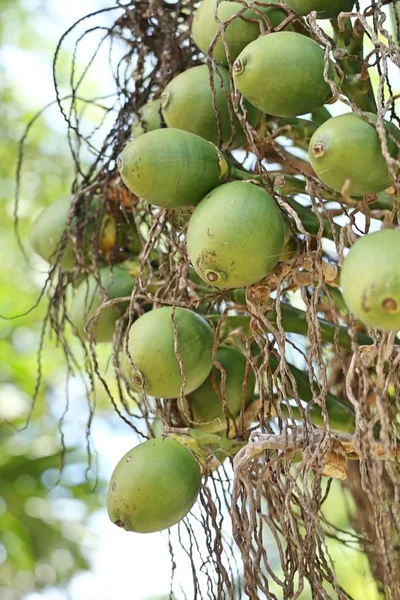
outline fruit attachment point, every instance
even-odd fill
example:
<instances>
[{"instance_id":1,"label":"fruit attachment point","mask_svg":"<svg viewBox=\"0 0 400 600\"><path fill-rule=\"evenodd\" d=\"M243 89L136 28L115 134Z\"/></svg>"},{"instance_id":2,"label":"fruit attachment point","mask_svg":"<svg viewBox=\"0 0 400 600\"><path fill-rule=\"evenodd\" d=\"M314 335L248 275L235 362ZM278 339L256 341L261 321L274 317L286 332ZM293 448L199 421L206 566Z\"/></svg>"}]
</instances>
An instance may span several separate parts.
<instances>
[{"instance_id":1,"label":"fruit attachment point","mask_svg":"<svg viewBox=\"0 0 400 600\"><path fill-rule=\"evenodd\" d=\"M120 520L117 520L113 523L117 526L121 528L126 529L126 524Z\"/></svg>"},{"instance_id":2,"label":"fruit attachment point","mask_svg":"<svg viewBox=\"0 0 400 600\"><path fill-rule=\"evenodd\" d=\"M384 299L381 304L383 309L388 312L397 312L398 310L398 305L395 299L390 297L385 299Z\"/></svg>"},{"instance_id":3,"label":"fruit attachment point","mask_svg":"<svg viewBox=\"0 0 400 600\"><path fill-rule=\"evenodd\" d=\"M312 152L313 156L317 158L322 157L325 155L325 145L321 142L316 142L312 147Z\"/></svg>"},{"instance_id":4,"label":"fruit attachment point","mask_svg":"<svg viewBox=\"0 0 400 600\"><path fill-rule=\"evenodd\" d=\"M168 105L170 98L170 92L163 92L161 95L161 104L162 108L164 108Z\"/></svg>"},{"instance_id":5,"label":"fruit attachment point","mask_svg":"<svg viewBox=\"0 0 400 600\"><path fill-rule=\"evenodd\" d=\"M122 170L123 164L121 157L118 157L117 162L117 166L120 172Z\"/></svg>"},{"instance_id":6,"label":"fruit attachment point","mask_svg":"<svg viewBox=\"0 0 400 600\"><path fill-rule=\"evenodd\" d=\"M236 59L233 64L233 70L235 74L242 74L245 68L245 61L240 59Z\"/></svg>"},{"instance_id":7,"label":"fruit attachment point","mask_svg":"<svg viewBox=\"0 0 400 600\"><path fill-rule=\"evenodd\" d=\"M207 269L205 272L206 279L211 283L219 283L223 281L226 281L227 277L225 273L221 271L217 271L212 269Z\"/></svg>"},{"instance_id":8,"label":"fruit attachment point","mask_svg":"<svg viewBox=\"0 0 400 600\"><path fill-rule=\"evenodd\" d=\"M139 387L143 387L143 379L140 374L137 374L137 373L132 376L132 380L135 385Z\"/></svg>"}]
</instances>

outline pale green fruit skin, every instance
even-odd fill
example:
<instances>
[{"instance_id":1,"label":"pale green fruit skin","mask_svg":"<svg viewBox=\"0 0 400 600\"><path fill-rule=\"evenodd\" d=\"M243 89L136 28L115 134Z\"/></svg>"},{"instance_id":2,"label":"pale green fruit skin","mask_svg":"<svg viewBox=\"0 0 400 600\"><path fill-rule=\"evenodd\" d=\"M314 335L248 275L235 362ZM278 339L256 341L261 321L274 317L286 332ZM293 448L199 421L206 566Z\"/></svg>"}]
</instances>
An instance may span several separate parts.
<instances>
[{"instance_id":1,"label":"pale green fruit skin","mask_svg":"<svg viewBox=\"0 0 400 600\"><path fill-rule=\"evenodd\" d=\"M366 235L356 241L344 261L341 273L341 283L344 299L350 311L366 325L385 331L396 330L400 329L400 230L384 230Z\"/></svg>"},{"instance_id":2,"label":"pale green fruit skin","mask_svg":"<svg viewBox=\"0 0 400 600\"><path fill-rule=\"evenodd\" d=\"M260 27L258 23L254 22L246 22L242 17L261 20L260 16L250 10L246 10L241 16L233 20L228 26L225 31L226 41L229 48L231 62L235 59L246 46L260 35ZM208 54L208 49L213 38L219 30L219 25L216 21L214 15L216 0L203 0L194 15L191 33L193 40L197 46L204 54ZM239 2L222 1L218 8L218 18L224 23L244 7ZM287 16L285 12L279 7L267 7L262 10L268 17L273 27L279 25ZM228 64L225 48L220 37L213 50L213 58L218 62L225 65ZM260 5L256 7L260 11Z\"/></svg>"},{"instance_id":3,"label":"pale green fruit skin","mask_svg":"<svg viewBox=\"0 0 400 600\"><path fill-rule=\"evenodd\" d=\"M115 468L109 484L107 503L108 514L111 521L129 532L148 533L160 531L173 526L186 516L196 501L201 485L201 473L199 465L190 450L178 442L168 438L157 438L140 444L124 455Z\"/></svg>"},{"instance_id":4,"label":"pale green fruit skin","mask_svg":"<svg viewBox=\"0 0 400 600\"><path fill-rule=\"evenodd\" d=\"M83 248L78 249L83 251L87 264L92 262L91 252L93 242L95 242L96 248L100 253L104 250L103 245L109 243L110 236L107 232L107 223L115 223L111 228L111 238L116 237L113 241L114 247L121 245L126 246L130 254L138 254L142 249L139 237L134 224L124 221L116 223L114 217L106 214L101 215L102 206L97 197L86 206L81 208L79 217L75 215L71 218L70 225L71 234L75 235L77 221L82 224L83 239ZM68 215L71 208L71 202L69 198L62 198L43 209L32 224L29 239L32 250L53 265L56 260L62 239L67 227ZM73 240L67 239L60 265L64 271L72 271L76 264ZM84 217L85 224L81 222Z\"/></svg>"},{"instance_id":5,"label":"pale green fruit skin","mask_svg":"<svg viewBox=\"0 0 400 600\"><path fill-rule=\"evenodd\" d=\"M126 251L129 257L137 257L142 250L142 244L137 230L135 225L131 222L126 222L120 221L117 225L117 242L119 247L123 247Z\"/></svg>"},{"instance_id":6,"label":"pale green fruit skin","mask_svg":"<svg viewBox=\"0 0 400 600\"><path fill-rule=\"evenodd\" d=\"M200 65L187 70L174 78L166 87L162 95L162 112L168 127L182 129L198 135L217 145L219 141L218 132L218 121L213 105L213 94L210 84L210 75L207 65ZM222 148L226 146L231 138L232 130L230 119L229 105L234 116L235 135L232 147L238 147L246 143L246 136L234 112L232 103L230 99L231 94L228 69L219 66L218 72L213 75L215 98L221 121ZM252 127L257 125L261 117L260 111L246 102L247 120ZM221 90L221 76L225 92ZM229 99L228 104L225 93Z\"/></svg>"},{"instance_id":7,"label":"pale green fruit skin","mask_svg":"<svg viewBox=\"0 0 400 600\"><path fill-rule=\"evenodd\" d=\"M126 357L124 368L127 373L128 380L134 389L139 390L143 389L148 395L166 398L174 398L179 396L183 381L178 360L174 350L174 332L170 317L173 307L163 307L151 311L143 315L132 324L129 334L129 351L135 370L132 366L129 357ZM205 319L188 309L176 307L173 319L177 329L177 350L182 360L186 383L184 389L184 393L190 393L202 384L212 369L212 352L214 337L212 330ZM144 379L142 387L140 374Z\"/></svg>"},{"instance_id":8,"label":"pale green fruit skin","mask_svg":"<svg viewBox=\"0 0 400 600\"><path fill-rule=\"evenodd\" d=\"M217 432L226 428L226 418L222 406L221 371L214 366L208 378L199 388L187 396L187 401L193 411L193 420L197 423L189 425L207 432ZM218 348L216 355L217 360L226 372L226 396L228 408L233 417L238 416L242 405L242 387L245 379L246 363L246 356L237 349L223 345ZM247 381L245 401L245 405L252 399L255 385L255 379L254 372L250 369ZM219 392L215 392L215 387Z\"/></svg>"},{"instance_id":9,"label":"pale green fruit skin","mask_svg":"<svg viewBox=\"0 0 400 600\"><path fill-rule=\"evenodd\" d=\"M101 284L106 293L106 297L103 301L103 292L98 282L95 277L91 275L77 287L72 298L70 315L72 323L83 337L87 337L84 328L86 323L89 319L95 313L102 303L110 299L130 296L136 279L129 273L129 263L115 266L113 268L107 267L102 268L99 273ZM92 327L91 332L94 340L98 343L112 342L117 319L122 315L127 306L126 302L120 305L112 306L102 310L95 324L92 321Z\"/></svg>"},{"instance_id":10,"label":"pale green fruit skin","mask_svg":"<svg viewBox=\"0 0 400 600\"><path fill-rule=\"evenodd\" d=\"M206 193L218 185L227 175L227 163L220 164L221 158L216 147L201 137L179 129L167 128L149 132L130 142L126 145L119 158L119 168L122 179L127 187L135 194L143 198L148 202L163 207L170 208L197 204L202 199Z\"/></svg>"},{"instance_id":11,"label":"pale green fruit skin","mask_svg":"<svg viewBox=\"0 0 400 600\"><path fill-rule=\"evenodd\" d=\"M138 110L138 115L136 115L131 128L132 135L136 138L150 131L158 129L162 127L161 108L161 100L157 99L147 103Z\"/></svg>"},{"instance_id":12,"label":"pale green fruit skin","mask_svg":"<svg viewBox=\"0 0 400 600\"><path fill-rule=\"evenodd\" d=\"M68 198L62 198L43 209L32 224L29 239L32 248L34 252L53 265L56 260L60 245L61 239L66 228L68 214L72 204ZM75 265L75 258L72 241L68 240L63 255L60 266L66 271L72 270Z\"/></svg>"},{"instance_id":13,"label":"pale green fruit skin","mask_svg":"<svg viewBox=\"0 0 400 600\"><path fill-rule=\"evenodd\" d=\"M359 196L377 193L391 186L393 182L388 170L387 164L382 154L379 136L375 127L365 121L355 113L349 113L329 119L317 129L310 140L309 151L310 162L320 180L326 185L336 191L341 191L347 179L352 180L347 190L350 195ZM386 122L384 127L400 141L400 131L393 125ZM395 158L397 154L396 144L387 137L389 153ZM370 113L365 113L370 119L375 120L377 116Z\"/></svg>"},{"instance_id":14,"label":"pale green fruit skin","mask_svg":"<svg viewBox=\"0 0 400 600\"><path fill-rule=\"evenodd\" d=\"M328 100L331 94L330 86L324 79L324 51L316 42L298 33L283 31L262 36L247 46L238 57L233 66L233 76L236 86L247 100L262 111L271 115L283 117L297 116L317 110Z\"/></svg>"},{"instance_id":15,"label":"pale green fruit skin","mask_svg":"<svg viewBox=\"0 0 400 600\"><path fill-rule=\"evenodd\" d=\"M154 437L154 438L158 438L164 436L165 434L165 425L161 418L157 417L155 417L151 425L151 430Z\"/></svg>"},{"instance_id":16,"label":"pale green fruit skin","mask_svg":"<svg viewBox=\"0 0 400 600\"><path fill-rule=\"evenodd\" d=\"M317 18L323 19L334 18L338 16L340 12L350 12L354 5L354 0L285 0L286 5L290 8L294 10L299 14L303 16L308 14L313 11L317 11L318 13Z\"/></svg>"},{"instance_id":17,"label":"pale green fruit skin","mask_svg":"<svg viewBox=\"0 0 400 600\"><path fill-rule=\"evenodd\" d=\"M210 192L196 208L189 222L187 234L187 246L189 257L196 272L205 282L221 289L240 288L257 282L266 277L277 263L282 253L285 233L284 222L279 209L272 197L262 188L252 183L241 181L222 185Z\"/></svg>"}]
</instances>

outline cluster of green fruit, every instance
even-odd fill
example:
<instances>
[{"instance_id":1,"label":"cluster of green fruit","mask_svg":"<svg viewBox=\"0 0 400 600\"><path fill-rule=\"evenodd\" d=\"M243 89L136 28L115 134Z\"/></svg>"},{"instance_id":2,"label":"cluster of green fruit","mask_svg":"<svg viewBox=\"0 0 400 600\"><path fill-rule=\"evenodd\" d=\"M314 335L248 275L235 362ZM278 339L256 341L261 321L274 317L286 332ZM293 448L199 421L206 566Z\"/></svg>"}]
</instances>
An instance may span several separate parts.
<instances>
[{"instance_id":1,"label":"cluster of green fruit","mask_svg":"<svg viewBox=\"0 0 400 600\"><path fill-rule=\"evenodd\" d=\"M158 99L143 107L140 120L133 127L134 138L121 154L119 165L122 179L129 189L151 203L166 208L197 205L190 220L187 235L188 255L195 270L206 283L221 289L245 287L265 278L281 258L284 241L284 225L280 212L271 196L254 182L225 181L235 178L228 156L212 145L219 141L233 149L243 143L244 132L236 116L232 123L232 101L226 50L233 61L232 72L235 84L244 97L247 123L255 128L260 121L262 113L279 117L288 117L313 112L329 100L332 91L324 78L324 52L317 42L297 32L282 31L260 36L257 22L248 22L237 18L226 27L224 37L213 48L212 55L221 65L210 77L207 65L192 68L174 78ZM332 190L358 197L375 194L391 186L393 180L381 148L376 115L350 113L328 119L314 132L309 145L310 162L320 180ZM381 302L382 311L390 311L390 320L371 320L371 309L359 310L356 303L362 305L365 292L358 272L348 275L353 261L347 260L345 273L348 280L353 280L350 293L346 284L344 294L349 306L364 322L385 329L400 326L400 316L391 302ZM215 0L203 0L193 19L192 38L205 54L219 29L214 13ZM315 9L322 18L335 17L342 11L352 9L353 1L332 2L327 10L325 2L288 2L287 5L303 14ZM394 160L399 153L400 131L392 124L384 121L382 129L386 134L387 155ZM234 2L220 2L217 16L223 22L231 18L242 6ZM260 9L274 27L288 16L280 7ZM262 17L248 9L242 16L256 20ZM384 273L387 298L391 295L389 280ZM161 129L161 114L168 128ZM335 79L334 68L331 62L330 75ZM376 281L380 274L376 272L370 277ZM361 284L354 290L357 279ZM373 264L366 256L366 264Z\"/></svg>"},{"instance_id":2,"label":"cluster of green fruit","mask_svg":"<svg viewBox=\"0 0 400 600\"><path fill-rule=\"evenodd\" d=\"M172 79L158 97L141 108L132 127L133 140L126 145L117 162L121 178L130 191L147 202L165 210L193 206L186 235L188 257L198 277L210 287L228 290L247 287L264 279L285 256L286 223L277 202L260 183L260 177L238 170L229 151L248 146L248 133L261 136L268 117L286 118L315 112L332 99L332 91L324 72L335 85L341 87L342 75L330 59L326 70L325 50L310 37L292 11L304 16L315 10L318 18L336 18L341 11L351 11L354 0L286 0L286 6L257 3L249 9L236 2L203 0L193 18L192 39L201 51L216 60L210 68L205 64L191 68ZM123 371L131 389L160 398L177 398L179 410L190 426L215 433L226 430L225 406L234 419L254 395L255 379L244 354L232 346L220 345L215 354L224 374L224 386L220 368L213 366L214 334L207 320L189 309L166 307L150 310L150 304L132 324L128 334L128 354L123 361ZM108 508L111 520L125 529L141 532L159 531L181 520L193 506L201 485L201 468L189 449L170 438L150 440L136 447L121 459L113 474L109 487ZM379 193L394 184L386 159L398 157L400 132L392 123L377 123L376 115L351 113L325 120L309 139L309 160L321 182L332 190L357 197ZM400 262L400 231L387 230L360 238L345 260L341 279L344 298L350 309L363 323L385 330L400 329ZM90 331L96 342L111 341L116 320L127 309L127 299L101 311L94 330L87 323L98 312L105 298L116 299L131 296L138 264L132 261L101 268L99 277L89 276L75 288L71 319L80 335ZM65 228L67 213L51 208L34 223L31 239L35 251L50 260ZM137 257L142 249L133 224L129 234L131 257ZM61 265L66 270L76 263L68 245ZM99 245L106 244L107 235L101 233ZM260 36L267 23L272 30ZM387 150L382 153L382 136ZM243 97L240 103L235 87Z\"/></svg>"},{"instance_id":3,"label":"cluster of green fruit","mask_svg":"<svg viewBox=\"0 0 400 600\"><path fill-rule=\"evenodd\" d=\"M129 332L129 358L125 358L124 370L127 380L135 391L143 390L150 395L165 398L177 398L181 391L186 395L178 402L183 415L191 415L188 424L205 431L218 432L226 429L226 421L221 402L221 371L213 365L214 334L212 329L204 318L189 309L164 307L146 313L134 322ZM143 444L121 460L119 468L115 471L110 487L109 510L113 521L128 529L147 532L169 527L185 515L194 503L200 487L200 467L190 451L178 442L166 439ZM99 270L99 278L91 275L78 284L74 292L70 319L81 335L85 334L85 324L103 303L102 287L109 299L130 296L134 283L135 262L129 261L111 267L105 266ZM246 386L246 402L250 401L254 394L255 378L252 372L246 377L246 356L233 346L219 345L215 356L226 376L225 392L228 409L233 418L239 414L242 404L242 387ZM31 243L37 253L50 262L54 261L70 208L69 203L63 200L50 206L41 213L32 226ZM119 313L112 306L101 311L95 329L96 342L111 342L116 320L127 306L127 302L118 302ZM162 481L157 470L165 476L162 507L151 509L152 503L146 500L154 494L148 487L156 474L157 488L160 492ZM63 255L62 264L64 270L72 269L76 262L72 243L69 239ZM124 512L126 493L135 506L142 506L143 510L133 514L131 522L128 517L132 508ZM147 473L152 473L147 479L143 479L140 464ZM135 492L138 481L140 482L139 495ZM170 496L168 501L165 494L168 488ZM118 519L113 517L116 510L119 515ZM175 343L179 357L179 361L175 352ZM176 488L174 477L179 484ZM152 466L149 471L149 460Z\"/></svg>"},{"instance_id":4,"label":"cluster of green fruit","mask_svg":"<svg viewBox=\"0 0 400 600\"><path fill-rule=\"evenodd\" d=\"M125 212L119 214L107 213L100 201L93 201L81 211L74 211L68 198L63 198L43 209L33 223L30 234L30 243L33 250L52 265L57 264L66 272L71 272L78 267L80 262L85 273L89 267L93 272L97 264L101 265L97 272L74 280L70 291L70 318L76 334L85 337L88 332L94 341L99 343L112 341L116 321L125 311L129 303L122 301L101 311L96 320L90 321L105 301L130 296L135 283L135 277L139 268L137 258L142 248L140 238L134 223L129 221ZM120 262L113 266L108 265L114 257ZM83 244L77 244L77 237L83 237Z\"/></svg>"},{"instance_id":5,"label":"cluster of green fruit","mask_svg":"<svg viewBox=\"0 0 400 600\"><path fill-rule=\"evenodd\" d=\"M147 313L134 322L129 332L129 358L125 365L126 376L135 390L143 389L150 395L165 398L177 398L181 391L185 396L179 397L178 405L183 415L191 413L190 425L204 431L225 433L226 421L221 402L221 371L213 365L213 353L214 337L212 329L204 318L194 312L184 308L162 307ZM140 532L157 531L171 526L185 516L195 501L200 488L201 477L199 465L189 449L175 441L167 438L148 441L136 447L121 459L113 473L109 488L108 509L111 520L125 529ZM216 353L216 358L226 377L225 391L228 410L234 418L240 413L244 386L246 403L252 399L255 385L255 377L252 371L246 379L246 358L243 353L233 347L221 344Z\"/></svg>"}]
</instances>

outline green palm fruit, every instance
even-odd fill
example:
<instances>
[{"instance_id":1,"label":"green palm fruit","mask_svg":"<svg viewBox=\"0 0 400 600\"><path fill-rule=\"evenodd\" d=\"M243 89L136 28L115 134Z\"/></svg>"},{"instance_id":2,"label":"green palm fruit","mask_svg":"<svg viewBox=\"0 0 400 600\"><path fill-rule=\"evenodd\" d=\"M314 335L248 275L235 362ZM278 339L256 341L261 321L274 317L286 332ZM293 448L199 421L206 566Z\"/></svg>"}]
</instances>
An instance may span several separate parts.
<instances>
[{"instance_id":1,"label":"green palm fruit","mask_svg":"<svg viewBox=\"0 0 400 600\"><path fill-rule=\"evenodd\" d=\"M135 194L143 198L148 202L158 206L170 208L196 204L212 189L218 185L227 177L229 169L226 160L215 146L201 137L189 132L178 129L166 128L147 133L132 141L127 144L119 157L118 165L122 179L127 187Z\"/></svg>"},{"instance_id":2,"label":"green palm fruit","mask_svg":"<svg viewBox=\"0 0 400 600\"><path fill-rule=\"evenodd\" d=\"M169 127L186 130L202 137L217 145L219 140L218 133L218 120L213 105L213 92L210 85L210 75L207 65L200 65L187 70L174 78L166 87L161 97L162 103L162 111L165 121ZM234 112L230 96L231 92L228 69L219 66L218 73L213 74L214 89L216 105L220 117L221 135L224 148L232 136L231 114L234 118L235 135L232 147L238 147L246 143L246 136ZM248 123L254 127L260 122L261 114L255 107L247 103L246 107Z\"/></svg>"},{"instance_id":3,"label":"green palm fruit","mask_svg":"<svg viewBox=\"0 0 400 600\"><path fill-rule=\"evenodd\" d=\"M187 245L189 257L196 272L205 282L221 289L238 288L253 284L264 278L278 262L283 249L285 233L284 222L280 211L273 198L262 188L250 182L240 181L221 185L208 194L196 208L189 222L187 234Z\"/></svg>"},{"instance_id":4,"label":"green palm fruit","mask_svg":"<svg viewBox=\"0 0 400 600\"><path fill-rule=\"evenodd\" d=\"M246 9L241 16L234 19L225 29L225 36L230 55L230 61L234 60L246 46L260 35L260 24L262 17L256 12ZM219 25L215 18L214 13L216 5L216 0L203 0L194 15L191 32L194 42L203 53L207 54L212 40L219 30ZM222 1L218 7L218 19L223 23L227 21L244 7L239 2L229 1ZM262 12L268 19L274 28L278 25L288 16L279 6L262 8L258 3L255 7ZM224 45L220 36L214 48L212 55L216 61L226 65L228 62ZM253 19L248 22L244 19ZM256 0L250 0L249 4ZM266 29L266 21L263 25Z\"/></svg>"},{"instance_id":5,"label":"green palm fruit","mask_svg":"<svg viewBox=\"0 0 400 600\"><path fill-rule=\"evenodd\" d=\"M104 301L117 298L130 296L135 282L130 263L122 263L113 267L104 267L100 269L98 277L91 275L75 289L71 304L71 321L81 335L86 336L84 329L86 323L97 311ZM127 301L108 307L101 311L97 319L93 321L90 329L93 339L98 343L112 341L116 322L128 305Z\"/></svg>"},{"instance_id":6,"label":"green palm fruit","mask_svg":"<svg viewBox=\"0 0 400 600\"><path fill-rule=\"evenodd\" d=\"M281 255L278 262L285 262L289 260L295 256L297 249L296 241L293 237L292 233L293 233L289 223L285 218L284 220L284 243Z\"/></svg>"},{"instance_id":7,"label":"green palm fruit","mask_svg":"<svg viewBox=\"0 0 400 600\"><path fill-rule=\"evenodd\" d=\"M311 164L320 180L329 187L340 192L348 179L349 180L348 193L355 196L361 196L382 191L392 185L393 181L389 173L386 161L382 153L380 139L375 126L370 124L354 113L348 113L330 119L320 126L310 140L309 155ZM393 124L385 122L385 131L400 142L400 131ZM387 136L387 142L390 155L394 158L399 151L396 143ZM364 113L370 120L375 121L377 117L371 113Z\"/></svg>"},{"instance_id":8,"label":"green palm fruit","mask_svg":"<svg viewBox=\"0 0 400 600\"><path fill-rule=\"evenodd\" d=\"M71 204L69 198L62 198L43 209L32 224L29 239L31 245L34 252L50 263L54 263L57 257L63 235L66 229L68 214L71 208ZM68 240L66 244L60 265L65 271L72 270L75 265L75 257L72 239Z\"/></svg>"},{"instance_id":9,"label":"green palm fruit","mask_svg":"<svg viewBox=\"0 0 400 600\"><path fill-rule=\"evenodd\" d=\"M152 422L151 425L151 431L153 438L157 438L165 436L165 424L161 418L157 417L155 417Z\"/></svg>"},{"instance_id":10,"label":"green palm fruit","mask_svg":"<svg viewBox=\"0 0 400 600\"><path fill-rule=\"evenodd\" d=\"M125 357L123 367L126 372L128 380L134 389L139 390L143 389L148 395L166 398L174 398L179 396L183 382L180 363L177 354L181 360L185 381L183 391L188 394L201 385L208 375L212 367L212 351L214 338L212 330L205 319L190 310L178 307L173 311L173 307L163 307L151 311L143 315L132 324L129 334L129 356ZM175 343L174 328L171 319L171 314L176 328L176 352L174 348Z\"/></svg>"},{"instance_id":11,"label":"green palm fruit","mask_svg":"<svg viewBox=\"0 0 400 600\"><path fill-rule=\"evenodd\" d=\"M183 414L188 413L191 409L194 423L189 425L207 432L217 432L226 428L226 420L222 405L223 399L221 381L221 372L217 367L213 367L212 371L203 384L188 396L184 406ZM243 385L245 380L246 364L246 357L242 352L235 348L222 344L218 349L216 355L217 360L226 372L225 390L228 410L234 418L239 415L242 405ZM255 375L251 368L246 381L245 405L252 399L255 385Z\"/></svg>"},{"instance_id":12,"label":"green palm fruit","mask_svg":"<svg viewBox=\"0 0 400 600\"><path fill-rule=\"evenodd\" d=\"M321 19L336 18L340 12L347 12L351 11L354 5L354 0L285 0L286 5L301 15L306 15L313 11L317 11L317 17Z\"/></svg>"},{"instance_id":13,"label":"green palm fruit","mask_svg":"<svg viewBox=\"0 0 400 600\"><path fill-rule=\"evenodd\" d=\"M147 103L139 109L131 128L131 132L134 138L136 138L148 132L161 128L163 124L161 114L161 100L157 99Z\"/></svg>"},{"instance_id":14,"label":"green palm fruit","mask_svg":"<svg viewBox=\"0 0 400 600\"><path fill-rule=\"evenodd\" d=\"M341 273L341 283L344 299L350 311L366 325L385 331L396 330L400 329L400 230L384 229L378 232L366 235L357 240L344 261Z\"/></svg>"},{"instance_id":15,"label":"green palm fruit","mask_svg":"<svg viewBox=\"0 0 400 600\"><path fill-rule=\"evenodd\" d=\"M134 222L127 222L126 215L117 216L105 213L101 220L99 217L101 208L95 198L84 210L86 214L81 211L81 217L73 216L70 222L71 233L75 236L77 219L82 226L84 238L82 250L87 263L91 263L91 251L97 251L103 259L122 245L130 254L138 254L141 250L141 243ZM67 228L68 216L72 204L68 198L62 198L43 209L32 224L29 239L32 250L53 265L60 249L60 245ZM76 261L74 249L74 241L67 238L60 265L64 271L70 271L75 267Z\"/></svg>"},{"instance_id":16,"label":"green palm fruit","mask_svg":"<svg viewBox=\"0 0 400 600\"><path fill-rule=\"evenodd\" d=\"M191 451L182 444L170 438L157 438L140 444L125 454L114 469L109 485L107 501L108 514L111 521L116 525L128 531L143 533L149 533L163 530L173 526L186 516L196 501L201 485L201 472L200 467Z\"/></svg>"},{"instance_id":17,"label":"green palm fruit","mask_svg":"<svg viewBox=\"0 0 400 600\"><path fill-rule=\"evenodd\" d=\"M324 79L324 51L315 41L298 33L284 31L262 36L247 46L233 63L233 75L236 86L246 99L262 111L274 116L287 117L300 115L314 111L326 103L331 95L331 88ZM331 65L330 78L333 79L333 65Z\"/></svg>"},{"instance_id":18,"label":"green palm fruit","mask_svg":"<svg viewBox=\"0 0 400 600\"><path fill-rule=\"evenodd\" d=\"M120 219L117 223L116 230L116 235L118 247L121 253L123 253L130 257L135 257L139 255L143 248L132 214L123 213Z\"/></svg>"}]
</instances>

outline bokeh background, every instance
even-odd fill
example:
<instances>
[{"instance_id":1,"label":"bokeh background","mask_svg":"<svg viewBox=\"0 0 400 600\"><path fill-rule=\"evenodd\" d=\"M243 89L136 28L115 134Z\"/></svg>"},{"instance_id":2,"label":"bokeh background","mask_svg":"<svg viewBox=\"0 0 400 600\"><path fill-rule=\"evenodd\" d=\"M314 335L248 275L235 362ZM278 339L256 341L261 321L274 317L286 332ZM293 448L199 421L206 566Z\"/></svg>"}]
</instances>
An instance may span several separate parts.
<instances>
[{"instance_id":1,"label":"bokeh background","mask_svg":"<svg viewBox=\"0 0 400 600\"><path fill-rule=\"evenodd\" d=\"M42 328L46 310L46 298L39 298L49 266L32 253L26 240L30 224L43 207L70 193L73 171L66 134L66 124L54 102L52 62L58 39L74 22L88 13L115 5L101 0L71 0L67 3L44 0L0 0L0 254L1 258L0 331L0 599L5 600L112 600L162 600L170 595L171 565L168 549L169 533L142 535L124 532L111 524L105 510L107 480L120 457L138 442L131 431L117 416L99 387L95 415L88 436L88 421L93 409L86 396L86 381L68 371L63 351L49 331ZM366 558L353 544L343 545L333 540L329 544L341 585L356 600L377 600L379 595L371 576ZM335 481L324 510L327 520L343 530L343 539L350 539L352 531L347 519L350 500ZM114 90L108 70L104 68L106 52L100 52L92 66L81 94L106 96ZM15 235L15 177L18 164L19 142L31 118L47 104L48 108L37 118L26 139L19 192L18 227L29 261L24 258ZM193 598L189 564L183 549L177 549L173 599ZM75 38L67 39L57 63L61 94L68 94L68 73ZM93 52L95 41L84 40L79 47L77 66L82 69ZM115 17L114 12L98 15L96 22L106 27ZM184 526L171 531L171 540L185 536ZM103 348L104 366L111 349ZM331 111L340 112L343 108L335 105ZM92 108L87 110L86 118L90 120ZM306 590L301 600L310 600Z\"/></svg>"}]
</instances>

